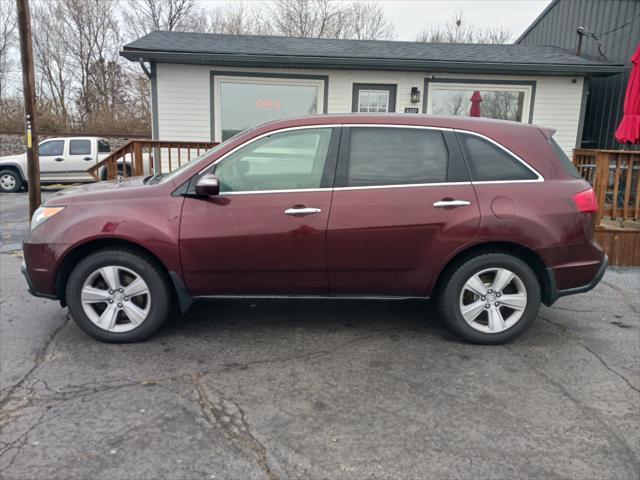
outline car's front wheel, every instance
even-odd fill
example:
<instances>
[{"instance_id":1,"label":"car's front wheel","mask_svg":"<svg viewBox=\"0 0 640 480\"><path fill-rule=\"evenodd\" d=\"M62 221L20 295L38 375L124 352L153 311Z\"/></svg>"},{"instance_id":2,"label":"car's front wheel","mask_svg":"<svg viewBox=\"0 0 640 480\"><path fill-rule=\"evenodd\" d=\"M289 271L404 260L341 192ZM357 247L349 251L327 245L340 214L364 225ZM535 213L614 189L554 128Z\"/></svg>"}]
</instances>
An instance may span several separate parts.
<instances>
[{"instance_id":1,"label":"car's front wheel","mask_svg":"<svg viewBox=\"0 0 640 480\"><path fill-rule=\"evenodd\" d=\"M0 191L8 193L19 192L23 184L23 182L20 176L16 171L12 170L2 170L0 173Z\"/></svg>"},{"instance_id":2,"label":"car's front wheel","mask_svg":"<svg viewBox=\"0 0 640 480\"><path fill-rule=\"evenodd\" d=\"M171 291L169 281L160 267L148 257L126 250L109 249L93 253L80 262L71 273L66 290L66 298L71 315L81 329L96 339L107 342L134 342L146 339L158 330L168 317L170 309Z\"/></svg>"},{"instance_id":3,"label":"car's front wheel","mask_svg":"<svg viewBox=\"0 0 640 480\"><path fill-rule=\"evenodd\" d=\"M536 275L526 263L514 256L501 253L488 253L473 257L456 268L445 278L439 301L439 309L449 327L467 341L482 344L499 344L511 341L526 331L537 316L541 299L540 286Z\"/></svg>"}]
</instances>

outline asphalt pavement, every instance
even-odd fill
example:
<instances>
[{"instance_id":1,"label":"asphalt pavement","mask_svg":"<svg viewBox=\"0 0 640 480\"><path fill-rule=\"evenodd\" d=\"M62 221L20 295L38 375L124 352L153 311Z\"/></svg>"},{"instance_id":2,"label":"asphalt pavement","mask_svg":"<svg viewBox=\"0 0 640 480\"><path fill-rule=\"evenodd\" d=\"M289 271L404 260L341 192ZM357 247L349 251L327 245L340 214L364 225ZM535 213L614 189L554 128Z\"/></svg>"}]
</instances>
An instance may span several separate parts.
<instances>
[{"instance_id":1,"label":"asphalt pavement","mask_svg":"<svg viewBox=\"0 0 640 480\"><path fill-rule=\"evenodd\" d=\"M640 469L640 269L609 269L600 285L590 293L561 299L551 308L543 307L530 332L509 345L488 347L465 344L448 332L429 302L406 301L284 300L217 300L197 303L186 317L174 319L149 342L129 345L100 344L83 334L57 302L29 297L20 273L20 239L26 229L26 194L0 195L0 476L4 479L338 479L455 479L549 478L638 480Z\"/></svg>"}]
</instances>

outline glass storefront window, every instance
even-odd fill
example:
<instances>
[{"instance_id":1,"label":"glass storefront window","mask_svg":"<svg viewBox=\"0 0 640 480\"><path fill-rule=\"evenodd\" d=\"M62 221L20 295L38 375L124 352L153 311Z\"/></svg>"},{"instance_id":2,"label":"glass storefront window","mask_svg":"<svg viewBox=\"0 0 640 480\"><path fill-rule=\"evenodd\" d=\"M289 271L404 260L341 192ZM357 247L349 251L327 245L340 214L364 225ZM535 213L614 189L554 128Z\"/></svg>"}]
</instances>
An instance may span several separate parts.
<instances>
[{"instance_id":1,"label":"glass storefront window","mask_svg":"<svg viewBox=\"0 0 640 480\"><path fill-rule=\"evenodd\" d=\"M322 113L319 104L321 92L321 82L310 83L282 80L281 81L232 79L222 78L219 83L218 95L214 103L218 105L218 115L220 140L224 141L239 132L268 121L292 117Z\"/></svg>"},{"instance_id":2,"label":"glass storefront window","mask_svg":"<svg viewBox=\"0 0 640 480\"><path fill-rule=\"evenodd\" d=\"M489 87L482 85L466 85L462 87L445 85L432 85L429 94L429 106L428 113L440 115L470 116L473 104L472 99L474 92L479 92L481 100L479 104L480 117L524 122L528 122L528 106L530 95L529 87L520 88L511 88Z\"/></svg>"}]
</instances>

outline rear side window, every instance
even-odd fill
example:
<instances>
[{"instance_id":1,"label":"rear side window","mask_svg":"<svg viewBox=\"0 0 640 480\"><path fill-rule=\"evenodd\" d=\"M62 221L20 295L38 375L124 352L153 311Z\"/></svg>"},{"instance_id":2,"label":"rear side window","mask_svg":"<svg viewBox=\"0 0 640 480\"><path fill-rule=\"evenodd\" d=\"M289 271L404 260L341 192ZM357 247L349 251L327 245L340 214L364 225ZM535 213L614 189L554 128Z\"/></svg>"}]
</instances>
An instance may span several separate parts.
<instances>
[{"instance_id":1,"label":"rear side window","mask_svg":"<svg viewBox=\"0 0 640 480\"><path fill-rule=\"evenodd\" d=\"M474 135L459 133L458 135L461 141L471 172L471 177L473 181L503 181L526 180L533 180L537 179L537 175L506 151L494 144L480 137Z\"/></svg>"},{"instance_id":2,"label":"rear side window","mask_svg":"<svg viewBox=\"0 0 640 480\"><path fill-rule=\"evenodd\" d=\"M447 178L448 152L441 132L432 130L405 128L356 127L351 129L347 178L347 186L365 186L415 184L446 182Z\"/></svg>"},{"instance_id":3,"label":"rear side window","mask_svg":"<svg viewBox=\"0 0 640 480\"><path fill-rule=\"evenodd\" d=\"M109 143L105 140L98 140L97 145L98 143L98 153L108 153L111 151Z\"/></svg>"},{"instance_id":4,"label":"rear side window","mask_svg":"<svg viewBox=\"0 0 640 480\"><path fill-rule=\"evenodd\" d=\"M566 172L571 176L577 178L582 178L580 174L575 167L572 162L567 156L555 140L551 137L550 143L557 157L561 162Z\"/></svg>"},{"instance_id":5,"label":"rear side window","mask_svg":"<svg viewBox=\"0 0 640 480\"><path fill-rule=\"evenodd\" d=\"M91 154L91 144L90 140L70 140L69 153L71 155L87 155Z\"/></svg>"}]
</instances>

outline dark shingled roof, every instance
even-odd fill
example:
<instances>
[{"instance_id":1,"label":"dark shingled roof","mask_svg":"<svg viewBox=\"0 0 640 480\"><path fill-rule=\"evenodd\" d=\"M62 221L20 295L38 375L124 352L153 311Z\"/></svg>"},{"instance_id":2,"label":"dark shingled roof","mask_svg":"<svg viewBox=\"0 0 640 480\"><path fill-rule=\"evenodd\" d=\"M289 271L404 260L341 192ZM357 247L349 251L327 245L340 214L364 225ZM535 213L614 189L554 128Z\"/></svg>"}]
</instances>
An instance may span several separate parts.
<instances>
[{"instance_id":1,"label":"dark shingled roof","mask_svg":"<svg viewBox=\"0 0 640 480\"><path fill-rule=\"evenodd\" d=\"M140 60L173 63L190 63L241 66L310 68L324 68L476 72L485 73L498 72L548 74L586 74L605 75L625 71L625 66L586 56L577 56L573 51L553 46L506 44L450 44L386 41L371 41L241 35L232 35L155 31L124 46L121 55L133 61Z\"/></svg>"}]
</instances>

